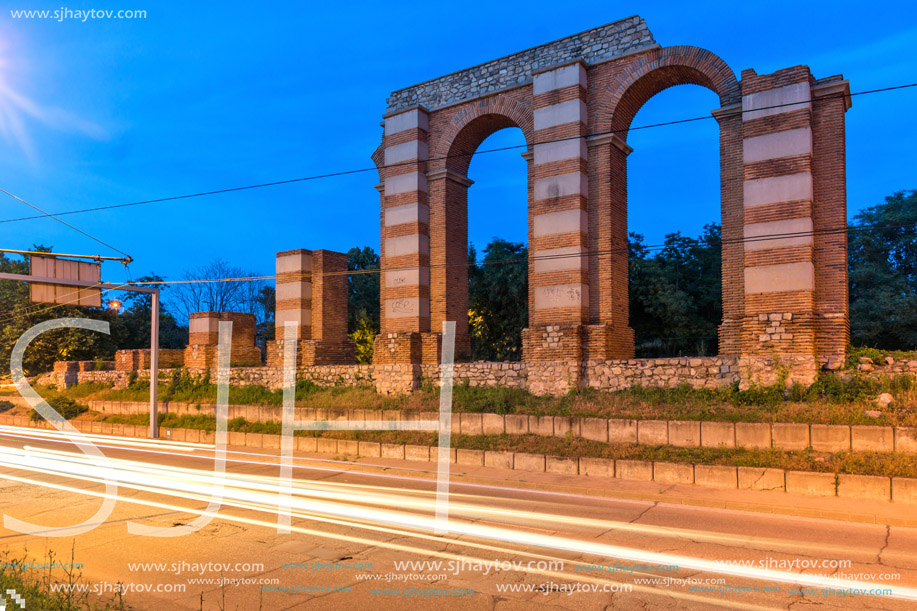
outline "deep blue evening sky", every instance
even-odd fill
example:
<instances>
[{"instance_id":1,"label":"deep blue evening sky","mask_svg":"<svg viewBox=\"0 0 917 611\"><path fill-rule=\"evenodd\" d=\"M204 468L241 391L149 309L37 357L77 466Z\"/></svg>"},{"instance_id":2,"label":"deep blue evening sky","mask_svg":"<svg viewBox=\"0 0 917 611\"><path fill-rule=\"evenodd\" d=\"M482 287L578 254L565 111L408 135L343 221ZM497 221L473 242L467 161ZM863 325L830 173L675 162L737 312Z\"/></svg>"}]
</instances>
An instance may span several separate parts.
<instances>
[{"instance_id":1,"label":"deep blue evening sky","mask_svg":"<svg viewBox=\"0 0 917 611\"><path fill-rule=\"evenodd\" d=\"M380 120L390 91L638 13L662 46L688 44L707 48L724 59L736 73L753 66L760 74L798 64L809 64L816 78L843 73L854 92L917 81L917 11L907 2L888 4L786 2L751 3L491 2L480 13L452 10L452 4L336 3L290 3L286 11L254 3L170 3L135 0L126 4L67 2L67 8L146 9L147 19L72 21L11 19L10 9L60 8L62 3L11 1L0 11L0 186L50 211L64 211L367 167L381 136ZM133 255L132 277L155 272L173 279L216 256L259 273L272 273L274 252L294 248L346 249L357 244L379 248L379 206L375 171L343 177L64 218ZM718 129L714 120L630 133L630 227L655 244L673 230L696 236L705 223L719 221ZM849 214L899 189L916 188L917 88L857 97L847 116ZM476 156L470 167L470 237L480 250L493 235L525 241L525 165L517 150ZM63 252L114 254L50 219L0 224L0 247L25 249L38 241ZM708 89L689 86L669 89L652 99L637 115L634 126L709 114L719 101ZM505 130L485 141L484 148L523 143L521 131ZM21 202L0 199L0 220L32 214ZM120 264L106 264L104 278L111 282L126 278Z\"/></svg>"}]
</instances>

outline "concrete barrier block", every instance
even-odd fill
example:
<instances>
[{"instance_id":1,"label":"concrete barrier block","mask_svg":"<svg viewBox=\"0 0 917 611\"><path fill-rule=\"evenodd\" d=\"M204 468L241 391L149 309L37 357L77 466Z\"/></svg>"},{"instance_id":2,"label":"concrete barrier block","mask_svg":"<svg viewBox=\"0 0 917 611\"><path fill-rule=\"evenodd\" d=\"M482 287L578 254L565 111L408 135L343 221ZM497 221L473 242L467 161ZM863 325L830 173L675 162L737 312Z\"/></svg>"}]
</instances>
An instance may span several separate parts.
<instances>
[{"instance_id":1,"label":"concrete barrier block","mask_svg":"<svg viewBox=\"0 0 917 611\"><path fill-rule=\"evenodd\" d=\"M703 447L710 447L714 448L721 447L735 447L736 432L734 423L728 422L721 422L705 421L701 423L701 439Z\"/></svg>"},{"instance_id":2,"label":"concrete barrier block","mask_svg":"<svg viewBox=\"0 0 917 611\"><path fill-rule=\"evenodd\" d=\"M460 449L456 449L456 464L468 466L483 466L484 462L484 450Z\"/></svg>"},{"instance_id":3,"label":"concrete barrier block","mask_svg":"<svg viewBox=\"0 0 917 611\"><path fill-rule=\"evenodd\" d=\"M889 501L891 498L891 482L890 477L846 474L838 474L837 497L854 498Z\"/></svg>"},{"instance_id":4,"label":"concrete barrier block","mask_svg":"<svg viewBox=\"0 0 917 611\"><path fill-rule=\"evenodd\" d=\"M735 489L738 487L737 482L737 468L732 466L716 465L695 465L695 484L703 486L716 488Z\"/></svg>"},{"instance_id":5,"label":"concrete barrier block","mask_svg":"<svg viewBox=\"0 0 917 611\"><path fill-rule=\"evenodd\" d=\"M893 502L912 504L917 504L917 479L913 478L894 477L891 481L891 497Z\"/></svg>"},{"instance_id":6,"label":"concrete barrier block","mask_svg":"<svg viewBox=\"0 0 917 611\"><path fill-rule=\"evenodd\" d=\"M608 420L601 418L582 418L580 421L580 436L585 439L608 443Z\"/></svg>"},{"instance_id":7,"label":"concrete barrier block","mask_svg":"<svg viewBox=\"0 0 917 611\"><path fill-rule=\"evenodd\" d=\"M186 442L187 440L186 430L181 428L174 428L170 430L172 431L171 440L177 442Z\"/></svg>"},{"instance_id":8,"label":"concrete barrier block","mask_svg":"<svg viewBox=\"0 0 917 611\"><path fill-rule=\"evenodd\" d=\"M661 420L640 420L637 425L638 443L642 445L668 445L668 422Z\"/></svg>"},{"instance_id":9,"label":"concrete barrier block","mask_svg":"<svg viewBox=\"0 0 917 611\"><path fill-rule=\"evenodd\" d=\"M245 433L245 447L254 448L263 448L263 439L264 435L256 433Z\"/></svg>"},{"instance_id":10,"label":"concrete barrier block","mask_svg":"<svg viewBox=\"0 0 917 611\"><path fill-rule=\"evenodd\" d=\"M568 475L577 475L579 471L578 468L578 460L564 457L546 456L545 459L545 471L548 473L552 473Z\"/></svg>"},{"instance_id":11,"label":"concrete barrier block","mask_svg":"<svg viewBox=\"0 0 917 611\"><path fill-rule=\"evenodd\" d=\"M615 460L615 477L621 479L644 481L653 481L653 463L649 461L623 460Z\"/></svg>"},{"instance_id":12,"label":"concrete barrier block","mask_svg":"<svg viewBox=\"0 0 917 611\"><path fill-rule=\"evenodd\" d=\"M615 473L615 461L611 459L582 457L578 459L579 467L579 474L589 476L614 477Z\"/></svg>"},{"instance_id":13,"label":"concrete barrier block","mask_svg":"<svg viewBox=\"0 0 917 611\"><path fill-rule=\"evenodd\" d=\"M355 440L338 440L337 445L337 453L343 455L354 457L359 456L359 442Z\"/></svg>"},{"instance_id":14,"label":"concrete barrier block","mask_svg":"<svg viewBox=\"0 0 917 611\"><path fill-rule=\"evenodd\" d=\"M403 444L392 444L382 443L380 449L382 458L395 459L403 460L405 457L405 448Z\"/></svg>"},{"instance_id":15,"label":"concrete barrier block","mask_svg":"<svg viewBox=\"0 0 917 611\"><path fill-rule=\"evenodd\" d=\"M530 433L545 436L554 436L554 418L551 416L529 416L529 423L528 425Z\"/></svg>"},{"instance_id":16,"label":"concrete barrier block","mask_svg":"<svg viewBox=\"0 0 917 611\"><path fill-rule=\"evenodd\" d=\"M834 425L812 424L810 428L811 440L811 448L817 451L827 452L850 451L851 445L851 433L850 426L844 425Z\"/></svg>"},{"instance_id":17,"label":"concrete barrier block","mask_svg":"<svg viewBox=\"0 0 917 611\"><path fill-rule=\"evenodd\" d=\"M262 447L265 449L274 449L279 450L281 446L281 435L266 434L262 436Z\"/></svg>"},{"instance_id":18,"label":"concrete barrier block","mask_svg":"<svg viewBox=\"0 0 917 611\"><path fill-rule=\"evenodd\" d=\"M786 491L789 493L801 494L813 496L836 496L836 475L832 473L823 473L792 471L786 471Z\"/></svg>"},{"instance_id":19,"label":"concrete barrier block","mask_svg":"<svg viewBox=\"0 0 917 611\"><path fill-rule=\"evenodd\" d=\"M513 466L514 470L518 470L536 472L545 472L545 456L540 454L515 453Z\"/></svg>"},{"instance_id":20,"label":"concrete barrier block","mask_svg":"<svg viewBox=\"0 0 917 611\"><path fill-rule=\"evenodd\" d=\"M464 413L459 414L461 421L461 433L468 435L479 435L483 434L483 423L482 414L476 413ZM456 418L454 414L452 418Z\"/></svg>"},{"instance_id":21,"label":"concrete barrier block","mask_svg":"<svg viewBox=\"0 0 917 611\"><path fill-rule=\"evenodd\" d=\"M668 441L670 445L681 447L696 447L700 446L701 437L700 428L700 422L696 421L670 421L668 424Z\"/></svg>"},{"instance_id":22,"label":"concrete barrier block","mask_svg":"<svg viewBox=\"0 0 917 611\"><path fill-rule=\"evenodd\" d=\"M404 445L405 459L410 461L429 462L430 460L430 449L428 446L408 445Z\"/></svg>"},{"instance_id":23,"label":"concrete barrier block","mask_svg":"<svg viewBox=\"0 0 917 611\"><path fill-rule=\"evenodd\" d=\"M295 449L300 452L315 453L317 452L317 438L310 436L295 436L294 441Z\"/></svg>"},{"instance_id":24,"label":"concrete barrier block","mask_svg":"<svg viewBox=\"0 0 917 611\"><path fill-rule=\"evenodd\" d=\"M738 422L734 424L735 430L735 443L737 447L753 448L758 449L767 449L772 448L771 425L766 423L750 423Z\"/></svg>"},{"instance_id":25,"label":"concrete barrier block","mask_svg":"<svg viewBox=\"0 0 917 611\"><path fill-rule=\"evenodd\" d=\"M363 457L376 458L381 457L381 444L376 442L371 442L359 441L359 456Z\"/></svg>"},{"instance_id":26,"label":"concrete barrier block","mask_svg":"<svg viewBox=\"0 0 917 611\"><path fill-rule=\"evenodd\" d=\"M320 437L317 440L317 452L322 453L333 454L337 454L337 439Z\"/></svg>"},{"instance_id":27,"label":"concrete barrier block","mask_svg":"<svg viewBox=\"0 0 917 611\"><path fill-rule=\"evenodd\" d=\"M694 464L659 462L653 462L653 480L657 482L671 484L689 484L694 483Z\"/></svg>"},{"instance_id":28,"label":"concrete barrier block","mask_svg":"<svg viewBox=\"0 0 917 611\"><path fill-rule=\"evenodd\" d=\"M233 446L245 446L245 433L233 431L228 431L228 445Z\"/></svg>"},{"instance_id":29,"label":"concrete barrier block","mask_svg":"<svg viewBox=\"0 0 917 611\"><path fill-rule=\"evenodd\" d=\"M528 433L528 416L515 414L512 414L504 416L505 428L507 434L521 435Z\"/></svg>"},{"instance_id":30,"label":"concrete barrier block","mask_svg":"<svg viewBox=\"0 0 917 611\"><path fill-rule=\"evenodd\" d=\"M215 431L205 431L201 430L199 436L199 442L203 444L215 444L215 439L216 435Z\"/></svg>"},{"instance_id":31,"label":"concrete barrier block","mask_svg":"<svg viewBox=\"0 0 917 611\"><path fill-rule=\"evenodd\" d=\"M614 443L637 443L638 439L638 424L636 420L622 419L611 419L608 421L609 437L609 442Z\"/></svg>"},{"instance_id":32,"label":"concrete barrier block","mask_svg":"<svg viewBox=\"0 0 917 611\"><path fill-rule=\"evenodd\" d=\"M566 437L570 435L575 437L580 435L580 422L579 418L554 416L554 436L559 437Z\"/></svg>"},{"instance_id":33,"label":"concrete barrier block","mask_svg":"<svg viewBox=\"0 0 917 611\"><path fill-rule=\"evenodd\" d=\"M738 467L738 489L763 490L776 490L785 491L785 473L783 469L769 468L747 467Z\"/></svg>"},{"instance_id":34,"label":"concrete barrier block","mask_svg":"<svg viewBox=\"0 0 917 611\"><path fill-rule=\"evenodd\" d=\"M482 414L482 429L484 435L496 435L503 434L505 431L504 416L497 414Z\"/></svg>"},{"instance_id":35,"label":"concrete barrier block","mask_svg":"<svg viewBox=\"0 0 917 611\"><path fill-rule=\"evenodd\" d=\"M773 423L772 430L773 447L788 450L803 450L808 448L810 443L809 430L809 425L801 423Z\"/></svg>"},{"instance_id":36,"label":"concrete barrier block","mask_svg":"<svg viewBox=\"0 0 917 611\"><path fill-rule=\"evenodd\" d=\"M864 426L856 425L851 427L851 450L857 451L893 452L895 448L894 431L893 427L883 426Z\"/></svg>"},{"instance_id":37,"label":"concrete barrier block","mask_svg":"<svg viewBox=\"0 0 917 611\"><path fill-rule=\"evenodd\" d=\"M485 451L484 456L484 465L488 467L507 469L513 469L513 452L489 451Z\"/></svg>"},{"instance_id":38,"label":"concrete barrier block","mask_svg":"<svg viewBox=\"0 0 917 611\"><path fill-rule=\"evenodd\" d=\"M917 427L895 427L895 451L909 453L917 453Z\"/></svg>"}]
</instances>

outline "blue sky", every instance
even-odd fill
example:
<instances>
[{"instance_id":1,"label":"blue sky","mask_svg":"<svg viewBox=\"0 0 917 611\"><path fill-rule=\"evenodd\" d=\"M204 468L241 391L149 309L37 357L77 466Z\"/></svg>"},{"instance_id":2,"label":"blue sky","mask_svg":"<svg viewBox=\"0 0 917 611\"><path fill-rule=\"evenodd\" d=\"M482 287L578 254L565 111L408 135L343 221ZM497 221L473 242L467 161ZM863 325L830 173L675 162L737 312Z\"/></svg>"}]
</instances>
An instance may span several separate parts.
<instances>
[{"instance_id":1,"label":"blue sky","mask_svg":"<svg viewBox=\"0 0 917 611\"><path fill-rule=\"evenodd\" d=\"M917 81L917 11L908 4L871 4L868 16L860 3L687 3L505 2L488 4L486 12L454 11L449 4L371 3L292 4L276 9L250 3L28 3L12 0L0 9L0 186L51 212L135 201L367 167L381 136L380 122L390 91L638 13L662 46L688 44L706 48L722 57L737 73L752 66L759 74L807 63L818 78L843 72L854 92ZM272 273L274 252L294 248L346 249L355 245L379 246L379 213L375 171L350 176L64 218L134 256L129 272L133 278L153 272L173 278L217 256L255 272ZM717 124L712 120L630 133L629 226L655 244L673 230L696 236L705 223L719 221ZM914 141L917 131L916 89L856 97L847 117L849 210L851 214L899 189L916 188ZM525 241L525 165L517 150L475 156L468 175L476 182L469 195L470 238L481 249L493 235ZM28 248L35 242L52 245L60 252L115 254L49 219L0 224L0 248ZM649 101L634 120L634 126L705 115L718 105L715 94L697 86L671 88ZM13 19L9 10L59 8L146 9L147 19L68 21ZM487 139L482 149L522 143L519 130L504 130ZM0 220L32 214L21 202L0 199ZM102 274L108 282L126 279L124 268L107 263Z\"/></svg>"}]
</instances>

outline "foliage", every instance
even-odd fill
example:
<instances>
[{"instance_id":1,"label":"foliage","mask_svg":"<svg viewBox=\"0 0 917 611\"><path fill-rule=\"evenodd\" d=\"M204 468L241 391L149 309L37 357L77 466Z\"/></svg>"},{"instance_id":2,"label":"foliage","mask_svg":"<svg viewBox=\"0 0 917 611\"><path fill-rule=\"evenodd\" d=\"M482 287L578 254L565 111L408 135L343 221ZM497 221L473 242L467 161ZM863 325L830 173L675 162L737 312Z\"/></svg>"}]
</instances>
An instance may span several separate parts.
<instances>
[{"instance_id":1,"label":"foliage","mask_svg":"<svg viewBox=\"0 0 917 611\"><path fill-rule=\"evenodd\" d=\"M365 325L378 331L380 323L380 273L356 273L348 276L348 331L353 333ZM369 246L351 248L348 252L348 270L358 272L369 272L380 269L380 256Z\"/></svg>"},{"instance_id":2,"label":"foliage","mask_svg":"<svg viewBox=\"0 0 917 611\"><path fill-rule=\"evenodd\" d=\"M0 413L6 412L14 408L15 404L9 401L4 400L0 400Z\"/></svg>"},{"instance_id":3,"label":"foliage","mask_svg":"<svg viewBox=\"0 0 917 611\"><path fill-rule=\"evenodd\" d=\"M898 192L885 198L885 202L865 209L856 215L848 235L848 254L850 293L851 335L853 344L871 346L882 349L905 349L917 347L917 190Z\"/></svg>"},{"instance_id":4,"label":"foliage","mask_svg":"<svg viewBox=\"0 0 917 611\"><path fill-rule=\"evenodd\" d=\"M705 225L703 234L697 239L685 237L678 232L666 235L662 250L652 257L642 235L631 232L629 246L630 290L630 324L636 335L638 356L650 357L717 354L717 330L722 318L721 295L721 234L719 224Z\"/></svg>"},{"instance_id":5,"label":"foliage","mask_svg":"<svg viewBox=\"0 0 917 611\"><path fill-rule=\"evenodd\" d=\"M469 249L469 320L472 344L472 358L476 360L499 361L517 361L521 359L522 349L521 331L528 325L528 274L527 259L528 251L525 245L496 238L484 250L485 255L480 265L476 262L476 252L473 246Z\"/></svg>"},{"instance_id":6,"label":"foliage","mask_svg":"<svg viewBox=\"0 0 917 611\"><path fill-rule=\"evenodd\" d=\"M199 282L210 279L231 279L257 277L261 274L235 266L220 258L215 258L208 263L185 272L183 279L194 281L175 285L174 292L171 298L171 306L183 322L188 319L191 313L204 311L223 312L240 312L254 314L258 324L269 321L273 315L271 292L264 280L233 280L218 282Z\"/></svg>"},{"instance_id":7,"label":"foliage","mask_svg":"<svg viewBox=\"0 0 917 611\"><path fill-rule=\"evenodd\" d=\"M86 405L79 404L73 399L64 395L58 395L46 399L47 403L64 418L68 420L75 418L90 410ZM34 421L42 420L42 417L36 410L32 409L29 413L30 419Z\"/></svg>"},{"instance_id":8,"label":"foliage","mask_svg":"<svg viewBox=\"0 0 917 611\"><path fill-rule=\"evenodd\" d=\"M372 360L374 345L374 341L379 331L365 310L361 310L358 316L356 328L352 332L348 334L348 338L355 343L357 364L371 364Z\"/></svg>"}]
</instances>

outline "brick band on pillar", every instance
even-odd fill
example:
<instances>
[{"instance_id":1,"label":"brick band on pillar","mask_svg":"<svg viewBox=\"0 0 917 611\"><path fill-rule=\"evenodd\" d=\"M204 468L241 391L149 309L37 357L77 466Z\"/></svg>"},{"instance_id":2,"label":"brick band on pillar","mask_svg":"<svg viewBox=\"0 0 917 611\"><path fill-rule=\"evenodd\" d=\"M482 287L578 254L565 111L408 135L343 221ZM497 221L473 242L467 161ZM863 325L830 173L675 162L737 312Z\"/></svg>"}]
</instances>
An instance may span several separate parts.
<instances>
[{"instance_id":1,"label":"brick band on pillar","mask_svg":"<svg viewBox=\"0 0 917 611\"><path fill-rule=\"evenodd\" d=\"M529 281L533 294L530 327L526 336L526 357L538 360L559 360L580 358L582 353L582 327L589 319L587 206L588 180L586 85L586 70L582 62L576 62L536 74L533 78L534 122L533 204L530 209L531 221L530 252L533 274Z\"/></svg>"},{"instance_id":2,"label":"brick band on pillar","mask_svg":"<svg viewBox=\"0 0 917 611\"><path fill-rule=\"evenodd\" d=\"M429 192L426 174L428 155L428 115L425 109L418 107L384 118L384 170L382 222L382 261L381 298L383 310L383 326L374 348L374 361L378 363L403 363L420 362L421 333L430 331L430 277Z\"/></svg>"},{"instance_id":3,"label":"brick band on pillar","mask_svg":"<svg viewBox=\"0 0 917 611\"><path fill-rule=\"evenodd\" d=\"M742 82L744 185L744 262L746 355L777 355L815 356L815 321L814 312L815 287L812 160L813 144L810 75L807 67L800 66L758 76L753 70L743 71Z\"/></svg>"}]
</instances>

